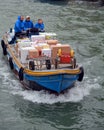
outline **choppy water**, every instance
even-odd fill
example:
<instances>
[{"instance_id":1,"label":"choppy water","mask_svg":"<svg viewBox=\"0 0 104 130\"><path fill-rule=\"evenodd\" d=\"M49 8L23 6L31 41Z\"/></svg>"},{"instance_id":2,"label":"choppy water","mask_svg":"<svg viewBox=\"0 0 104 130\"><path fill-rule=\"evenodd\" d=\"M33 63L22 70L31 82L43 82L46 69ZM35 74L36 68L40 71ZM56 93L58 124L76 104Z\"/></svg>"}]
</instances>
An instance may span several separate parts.
<instances>
[{"instance_id":1,"label":"choppy water","mask_svg":"<svg viewBox=\"0 0 104 130\"><path fill-rule=\"evenodd\" d=\"M83 83L76 83L76 86L64 94L65 95L56 96L43 91L37 92L23 90L19 82L11 71L4 57L0 47L0 110L0 130L62 130L104 130L104 50L104 7L101 8L91 4L84 2L80 2L79 0L68 2L68 0L63 1L47 0L4 0L0 0L0 37L2 38L3 33L9 29L14 23L18 15L22 14L25 15L30 15L34 23L39 18L43 18L46 26L46 31L56 32L60 41L64 43L69 43L74 49L76 53L76 57L78 62L83 65L85 70L85 75Z\"/></svg>"}]
</instances>

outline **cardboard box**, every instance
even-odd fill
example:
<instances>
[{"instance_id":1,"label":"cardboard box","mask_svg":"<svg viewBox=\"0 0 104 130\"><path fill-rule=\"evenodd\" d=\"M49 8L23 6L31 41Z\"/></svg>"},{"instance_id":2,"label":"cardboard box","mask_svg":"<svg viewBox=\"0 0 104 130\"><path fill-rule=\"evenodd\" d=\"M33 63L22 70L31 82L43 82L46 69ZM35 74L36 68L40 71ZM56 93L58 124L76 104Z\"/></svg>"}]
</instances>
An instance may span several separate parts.
<instances>
[{"instance_id":1,"label":"cardboard box","mask_svg":"<svg viewBox=\"0 0 104 130\"><path fill-rule=\"evenodd\" d=\"M62 53L70 53L71 47L70 49L70 45L66 44L62 44L64 45L60 44L58 45L53 45L51 46L52 54L52 58L56 58L57 56L58 50L61 49Z\"/></svg>"},{"instance_id":2,"label":"cardboard box","mask_svg":"<svg viewBox=\"0 0 104 130\"><path fill-rule=\"evenodd\" d=\"M49 49L49 45L46 43L44 44L43 45L43 49Z\"/></svg>"},{"instance_id":3,"label":"cardboard box","mask_svg":"<svg viewBox=\"0 0 104 130\"><path fill-rule=\"evenodd\" d=\"M29 50L33 50L35 48L33 47L24 47L20 49L20 59L21 63L27 63L27 59L29 52Z\"/></svg>"},{"instance_id":4,"label":"cardboard box","mask_svg":"<svg viewBox=\"0 0 104 130\"><path fill-rule=\"evenodd\" d=\"M58 44L58 40L47 40L47 44L50 45L54 45Z\"/></svg>"},{"instance_id":5,"label":"cardboard box","mask_svg":"<svg viewBox=\"0 0 104 130\"><path fill-rule=\"evenodd\" d=\"M38 50L34 48L35 49L30 49L29 52L28 58L35 58L39 57L39 51Z\"/></svg>"},{"instance_id":6,"label":"cardboard box","mask_svg":"<svg viewBox=\"0 0 104 130\"><path fill-rule=\"evenodd\" d=\"M46 43L38 43L38 44L34 46L37 50L46 49L50 48L48 47L50 46Z\"/></svg>"}]
</instances>

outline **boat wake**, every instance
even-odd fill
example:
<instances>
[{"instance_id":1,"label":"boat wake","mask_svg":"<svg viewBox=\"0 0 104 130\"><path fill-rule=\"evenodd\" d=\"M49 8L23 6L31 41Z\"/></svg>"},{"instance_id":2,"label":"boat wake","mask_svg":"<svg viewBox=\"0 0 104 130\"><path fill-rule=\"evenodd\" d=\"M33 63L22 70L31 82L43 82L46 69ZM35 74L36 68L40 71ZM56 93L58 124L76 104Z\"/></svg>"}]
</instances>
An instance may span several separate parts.
<instances>
[{"instance_id":1,"label":"boat wake","mask_svg":"<svg viewBox=\"0 0 104 130\"><path fill-rule=\"evenodd\" d=\"M17 89L15 89L11 91L13 93L11 94L18 95L22 96L25 100L26 100L30 101L34 103L39 103L52 104L60 102L60 103L69 102L78 102L82 100L83 100L84 97L90 95L90 92L94 89L99 89L100 87L101 86L97 83L98 79L94 79L93 81L94 82L90 81L89 80L87 81L87 76L84 80L88 82L81 83L83 84L76 83L75 87L70 89L66 92L64 94L60 94L59 96L54 95L56 94L51 94L45 91L32 91ZM93 83L91 85L91 82Z\"/></svg>"},{"instance_id":2,"label":"boat wake","mask_svg":"<svg viewBox=\"0 0 104 130\"><path fill-rule=\"evenodd\" d=\"M101 88L101 87L98 82L100 79L101 81L101 77L95 77L97 78L93 77L89 78L89 76L85 76L83 82L79 83L77 82L74 87L68 90L63 94L61 94L58 96L57 96L54 94L50 94L49 92L45 91L34 91L26 90L22 89L22 84L18 82L18 81L15 77L14 79L14 75L10 73L11 72L5 73L7 72L5 69L3 74L2 72L2 75L0 79L1 81L2 79L2 85L1 87L2 91L9 92L10 92L10 94L17 95L21 96L24 99L30 101L34 103L39 103L52 104L57 103L61 102L59 103L72 102L80 102L85 97L91 94L91 92L93 89L97 89ZM3 73L3 69L1 70Z\"/></svg>"}]
</instances>

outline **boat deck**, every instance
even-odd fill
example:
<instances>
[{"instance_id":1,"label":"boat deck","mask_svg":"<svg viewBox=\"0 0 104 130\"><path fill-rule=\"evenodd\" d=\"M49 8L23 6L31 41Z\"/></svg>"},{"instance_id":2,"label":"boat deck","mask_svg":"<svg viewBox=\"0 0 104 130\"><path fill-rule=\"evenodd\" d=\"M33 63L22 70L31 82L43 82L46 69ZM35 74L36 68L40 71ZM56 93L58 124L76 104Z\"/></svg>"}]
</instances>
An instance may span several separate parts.
<instances>
[{"instance_id":1,"label":"boat deck","mask_svg":"<svg viewBox=\"0 0 104 130\"><path fill-rule=\"evenodd\" d=\"M15 44L11 44L13 45L10 45L10 47L12 50L14 54L14 55L21 63L25 68L29 69L29 61L34 61L35 69L35 71L45 71L43 70L47 71L51 71L56 70L55 65L55 61L54 63L55 59L50 58L46 57L40 57L32 59L27 56L27 63L22 63L20 59L20 55L21 55L19 51L18 54L15 46ZM58 63L57 65L57 69L73 69L72 64L62 64ZM49 59L51 63L51 69L47 70L45 61L47 61L45 60Z\"/></svg>"}]
</instances>

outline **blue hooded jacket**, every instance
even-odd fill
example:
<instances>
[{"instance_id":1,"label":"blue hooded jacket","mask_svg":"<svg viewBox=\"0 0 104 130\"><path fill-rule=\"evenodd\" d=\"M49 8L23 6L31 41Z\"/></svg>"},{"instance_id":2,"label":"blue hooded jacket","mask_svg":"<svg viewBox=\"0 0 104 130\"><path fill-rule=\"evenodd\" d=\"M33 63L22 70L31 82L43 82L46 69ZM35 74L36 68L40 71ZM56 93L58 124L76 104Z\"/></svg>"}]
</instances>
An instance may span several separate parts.
<instances>
[{"instance_id":1,"label":"blue hooded jacket","mask_svg":"<svg viewBox=\"0 0 104 130\"><path fill-rule=\"evenodd\" d=\"M18 18L16 22L15 23L14 27L15 33L16 33L24 31L24 22L20 20L21 16L18 16Z\"/></svg>"},{"instance_id":2,"label":"blue hooded jacket","mask_svg":"<svg viewBox=\"0 0 104 130\"><path fill-rule=\"evenodd\" d=\"M30 21L25 20L24 23L24 29L27 30L30 28L33 28L33 23L30 19Z\"/></svg>"},{"instance_id":3,"label":"blue hooded jacket","mask_svg":"<svg viewBox=\"0 0 104 130\"><path fill-rule=\"evenodd\" d=\"M38 29L40 30L38 31L44 31L44 27L45 29L44 24L44 23L41 24L37 23L33 26Z\"/></svg>"}]
</instances>

